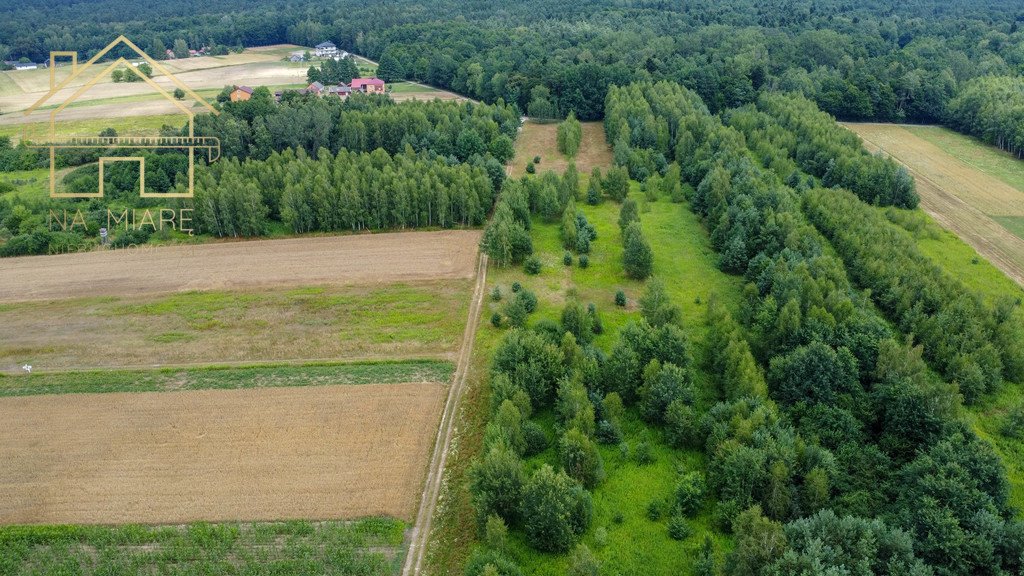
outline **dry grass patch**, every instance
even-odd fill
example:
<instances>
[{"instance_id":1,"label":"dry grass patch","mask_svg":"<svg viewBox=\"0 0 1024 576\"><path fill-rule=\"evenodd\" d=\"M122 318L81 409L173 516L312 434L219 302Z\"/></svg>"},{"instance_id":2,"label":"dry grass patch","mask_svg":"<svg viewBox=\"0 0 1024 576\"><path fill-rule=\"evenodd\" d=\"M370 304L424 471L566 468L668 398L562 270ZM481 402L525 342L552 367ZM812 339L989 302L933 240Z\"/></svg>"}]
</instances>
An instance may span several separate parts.
<instances>
[{"instance_id":1,"label":"dry grass patch","mask_svg":"<svg viewBox=\"0 0 1024 576\"><path fill-rule=\"evenodd\" d=\"M525 167L536 156L541 156L541 162L537 167L538 174L551 169L560 175L569 164L570 159L559 152L557 148L557 123L539 123L527 121L523 126L516 143L516 154L512 164L512 176L517 177L526 174ZM582 124L582 138L580 148L574 160L578 171L583 174L589 173L595 166L605 171L612 165L612 153L605 140L603 124L599 122L586 122Z\"/></svg>"},{"instance_id":2,"label":"dry grass patch","mask_svg":"<svg viewBox=\"0 0 1024 576\"><path fill-rule=\"evenodd\" d=\"M445 384L414 384L310 387L13 397L0 399L0 455L0 524L182 523L197 520L215 521L354 518L382 515L408 520L414 516L446 388Z\"/></svg>"}]
</instances>

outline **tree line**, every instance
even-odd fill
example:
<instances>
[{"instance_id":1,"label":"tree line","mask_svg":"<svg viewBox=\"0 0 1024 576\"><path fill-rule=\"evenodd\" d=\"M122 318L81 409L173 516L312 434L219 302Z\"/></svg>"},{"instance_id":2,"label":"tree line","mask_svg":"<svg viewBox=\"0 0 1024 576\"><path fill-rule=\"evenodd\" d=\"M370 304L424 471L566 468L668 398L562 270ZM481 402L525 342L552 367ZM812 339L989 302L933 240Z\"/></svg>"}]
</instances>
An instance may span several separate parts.
<instances>
[{"instance_id":1,"label":"tree line","mask_svg":"<svg viewBox=\"0 0 1024 576\"><path fill-rule=\"evenodd\" d=\"M957 383L968 404L975 402L985 394L996 390L1003 380L1024 382L1024 323L1015 300L1007 296L993 305L988 304L946 273L921 252L909 234L847 192L815 189L807 192L804 199L807 216L813 224L827 236L858 283L870 289L873 300L900 329L923 345L925 356L948 381Z\"/></svg>"},{"instance_id":2,"label":"tree line","mask_svg":"<svg viewBox=\"0 0 1024 576\"><path fill-rule=\"evenodd\" d=\"M255 89L251 100L221 103L221 115L206 114L196 117L196 136L215 136L220 139L223 157L266 159L273 152L302 148L313 157L322 147L334 155L343 148L355 152L371 151L380 148L392 155L403 151L408 144L415 152L428 151L459 161L494 158L501 166L514 156L514 140L519 126L519 117L513 107L500 103L493 105L434 101L426 102L414 101L397 104L387 96L355 94L344 100L287 94L280 104L276 104L266 87Z\"/></svg>"},{"instance_id":3,"label":"tree line","mask_svg":"<svg viewBox=\"0 0 1024 576\"><path fill-rule=\"evenodd\" d=\"M888 157L869 154L862 146L859 137L837 124L834 118L818 109L815 103L798 95L766 93L757 98L756 109L766 114L765 124L777 123L781 129L791 133L792 137L783 139L773 138L772 144L783 148L802 170L820 178L825 186L846 188L866 202L886 206L890 205L905 208L915 208L919 201L914 182L907 170Z\"/></svg>"},{"instance_id":4,"label":"tree line","mask_svg":"<svg viewBox=\"0 0 1024 576\"><path fill-rule=\"evenodd\" d=\"M42 60L51 49L78 50L88 58L121 32L139 41L152 55L191 46L253 46L288 43L311 46L329 38L345 49L379 60L386 76L431 83L490 103L502 99L533 115L554 119L573 111L582 120L600 119L608 86L643 81L669 80L689 87L715 112L754 102L761 90L799 92L836 117L851 120L938 122L947 117L947 107L973 78L989 75L1019 78L1022 57L1019 7L1005 0L907 3L860 2L768 3L743 0L689 2L680 6L661 3L623 4L609 0L570 2L541 0L496 11L478 2L400 0L381 7L356 0L342 0L327 6L307 0L285 3L280 0L191 2L171 10L166 5L128 6L124 0L100 0L83 9L79 4L50 6L34 0L5 8L8 25L0 33L0 57Z\"/></svg>"},{"instance_id":5,"label":"tree line","mask_svg":"<svg viewBox=\"0 0 1024 576\"><path fill-rule=\"evenodd\" d=\"M484 169L466 164L450 165L441 158L427 154L401 153L393 156L380 149L367 153L352 152L344 149L333 155L324 148L315 159L300 150L272 154L266 161L228 159L202 170L197 177L194 203L196 231L217 236L257 236L267 233L271 222L282 222L292 233L375 230L438 227L478 226L483 223L493 203L495 185Z\"/></svg>"},{"instance_id":6,"label":"tree line","mask_svg":"<svg viewBox=\"0 0 1024 576\"><path fill-rule=\"evenodd\" d=\"M996 76L984 76L967 81L947 107L945 119L949 126L958 131L975 136L1015 155L1019 158L1024 157L1024 79L1018 77Z\"/></svg>"},{"instance_id":7,"label":"tree line","mask_svg":"<svg viewBox=\"0 0 1024 576\"><path fill-rule=\"evenodd\" d=\"M722 122L684 88L665 84L646 84L610 91L609 114L638 124L654 110L667 111L652 116L670 137L667 146L654 139L655 149L669 151L666 162L680 162L682 178L694 188L690 204L707 225L722 268L747 280L736 320L717 307L709 307L710 343L728 357L709 361L722 401L703 414L683 414L670 420L671 435L683 444L708 451L708 484L722 528L735 533L735 547L725 567L728 574L784 574L801 566L872 566L883 572L970 574L994 568L1010 573L1021 570L1024 529L1009 504L1007 475L994 451L957 418L960 394L957 384L936 378L923 359L927 352L893 331L868 298L850 283L843 260L829 253L829 243L803 215L801 195L762 163L739 130ZM874 545L858 546L840 535L847 529L869 536ZM827 553L807 536L820 533L835 547Z\"/></svg>"}]
</instances>

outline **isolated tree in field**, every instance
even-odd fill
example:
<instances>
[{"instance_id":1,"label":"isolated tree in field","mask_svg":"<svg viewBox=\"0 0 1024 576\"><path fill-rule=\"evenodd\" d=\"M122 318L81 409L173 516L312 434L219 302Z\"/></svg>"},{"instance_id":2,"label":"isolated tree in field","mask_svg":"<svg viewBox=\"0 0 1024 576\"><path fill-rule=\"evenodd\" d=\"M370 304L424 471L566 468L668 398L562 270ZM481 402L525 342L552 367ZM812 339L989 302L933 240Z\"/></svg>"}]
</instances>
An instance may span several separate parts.
<instances>
[{"instance_id":1,"label":"isolated tree in field","mask_svg":"<svg viewBox=\"0 0 1024 576\"><path fill-rule=\"evenodd\" d=\"M111 71L111 78L112 82L117 83L123 82L124 80L125 71L119 68Z\"/></svg>"},{"instance_id":2,"label":"isolated tree in field","mask_svg":"<svg viewBox=\"0 0 1024 576\"><path fill-rule=\"evenodd\" d=\"M583 544L577 546L572 555L568 571L568 576L600 576L600 570L601 564L594 555L590 548Z\"/></svg>"},{"instance_id":3,"label":"isolated tree in field","mask_svg":"<svg viewBox=\"0 0 1024 576\"><path fill-rule=\"evenodd\" d=\"M179 38L174 41L172 50L176 58L188 58L190 54L188 45L184 39Z\"/></svg>"},{"instance_id":4,"label":"isolated tree in field","mask_svg":"<svg viewBox=\"0 0 1024 576\"><path fill-rule=\"evenodd\" d=\"M576 210L574 201L570 201L563 212L560 233L564 249L575 250L577 247L579 231L577 225Z\"/></svg>"},{"instance_id":5,"label":"isolated tree in field","mask_svg":"<svg viewBox=\"0 0 1024 576\"><path fill-rule=\"evenodd\" d=\"M706 535L700 551L697 556L694 565L694 576L714 576L717 574L715 557L714 552L714 545L710 535Z\"/></svg>"},{"instance_id":6,"label":"isolated tree in field","mask_svg":"<svg viewBox=\"0 0 1024 576\"><path fill-rule=\"evenodd\" d=\"M645 279L652 273L653 255L650 245L645 238L638 222L632 222L625 229L623 233L624 250L623 255L623 264L626 275L631 278L641 280Z\"/></svg>"},{"instance_id":7,"label":"isolated tree in field","mask_svg":"<svg viewBox=\"0 0 1024 576\"><path fill-rule=\"evenodd\" d=\"M519 298L513 298L508 301L504 308L504 314L508 320L508 324L513 327L520 328L525 327L529 312L527 311L523 300Z\"/></svg>"},{"instance_id":8,"label":"isolated tree in field","mask_svg":"<svg viewBox=\"0 0 1024 576\"><path fill-rule=\"evenodd\" d=\"M585 344L590 342L593 338L593 319L587 312L582 304L574 300L570 300L563 309L561 319L563 329L573 335L578 343Z\"/></svg>"},{"instance_id":9,"label":"isolated tree in field","mask_svg":"<svg viewBox=\"0 0 1024 576\"><path fill-rule=\"evenodd\" d=\"M527 483L523 491L520 514L528 543L536 549L547 552L565 552L572 548L578 536L584 532L590 524L592 516L592 504L590 495L585 489L563 472L557 472L548 464L537 470Z\"/></svg>"},{"instance_id":10,"label":"isolated tree in field","mask_svg":"<svg viewBox=\"0 0 1024 576\"><path fill-rule=\"evenodd\" d=\"M676 503L683 514L689 516L693 516L700 508L702 504L705 490L705 484L703 476L698 472L691 471L681 476L675 490Z\"/></svg>"},{"instance_id":11,"label":"isolated tree in field","mask_svg":"<svg viewBox=\"0 0 1024 576\"><path fill-rule=\"evenodd\" d=\"M559 187L559 196L563 205L567 204L570 200L576 200L579 193L579 174L576 168L575 163L570 161L565 171L562 176Z\"/></svg>"},{"instance_id":12,"label":"isolated tree in field","mask_svg":"<svg viewBox=\"0 0 1024 576\"><path fill-rule=\"evenodd\" d=\"M582 135L582 130L580 122L576 118L575 112L570 111L568 117L558 125L557 132L557 146L559 151L569 157L574 157L578 151L581 143Z\"/></svg>"},{"instance_id":13,"label":"isolated tree in field","mask_svg":"<svg viewBox=\"0 0 1024 576\"><path fill-rule=\"evenodd\" d=\"M185 93L181 88L176 88L173 93L174 98L178 100L182 100L184 99L186 94ZM264 158L259 158L262 159Z\"/></svg>"}]
</instances>

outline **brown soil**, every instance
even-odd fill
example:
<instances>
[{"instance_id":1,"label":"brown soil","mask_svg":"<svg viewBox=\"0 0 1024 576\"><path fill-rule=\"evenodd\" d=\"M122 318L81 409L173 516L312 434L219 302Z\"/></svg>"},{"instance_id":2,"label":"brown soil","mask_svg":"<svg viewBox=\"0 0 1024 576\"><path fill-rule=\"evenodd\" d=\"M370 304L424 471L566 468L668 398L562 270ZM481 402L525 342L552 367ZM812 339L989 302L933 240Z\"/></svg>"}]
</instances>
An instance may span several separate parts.
<instances>
[{"instance_id":1,"label":"brown soil","mask_svg":"<svg viewBox=\"0 0 1024 576\"><path fill-rule=\"evenodd\" d=\"M896 125L874 124L844 124L862 138L867 149L873 152L882 151L905 165L915 178L922 208L944 227L952 231L1017 283L1024 286L1024 240L1012 234L987 214L1021 216L1024 212L1021 192L1001 181L964 163L933 144Z\"/></svg>"},{"instance_id":2,"label":"brown soil","mask_svg":"<svg viewBox=\"0 0 1024 576\"><path fill-rule=\"evenodd\" d=\"M414 516L446 389L443 384L405 384L16 397L0 399L0 481L0 524L178 523L199 520L207 521L353 518L382 514L408 520Z\"/></svg>"},{"instance_id":3,"label":"brown soil","mask_svg":"<svg viewBox=\"0 0 1024 576\"><path fill-rule=\"evenodd\" d=\"M473 278L480 231L435 231L285 239L96 251L87 253L0 259L0 302L32 301L94 296L135 295L204 290L235 290L320 284L374 284L441 279Z\"/></svg>"}]
</instances>

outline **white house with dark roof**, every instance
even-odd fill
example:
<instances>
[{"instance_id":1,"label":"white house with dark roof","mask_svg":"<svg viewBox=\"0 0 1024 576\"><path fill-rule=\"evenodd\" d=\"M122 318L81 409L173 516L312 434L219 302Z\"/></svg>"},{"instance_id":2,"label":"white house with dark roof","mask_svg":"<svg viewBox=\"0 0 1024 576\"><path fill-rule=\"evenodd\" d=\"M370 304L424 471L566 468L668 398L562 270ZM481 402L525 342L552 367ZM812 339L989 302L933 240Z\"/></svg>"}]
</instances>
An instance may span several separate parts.
<instances>
[{"instance_id":1,"label":"white house with dark roof","mask_svg":"<svg viewBox=\"0 0 1024 576\"><path fill-rule=\"evenodd\" d=\"M326 41L316 45L315 50L316 56L322 58L333 58L337 56L338 52L338 47L332 42Z\"/></svg>"}]
</instances>

